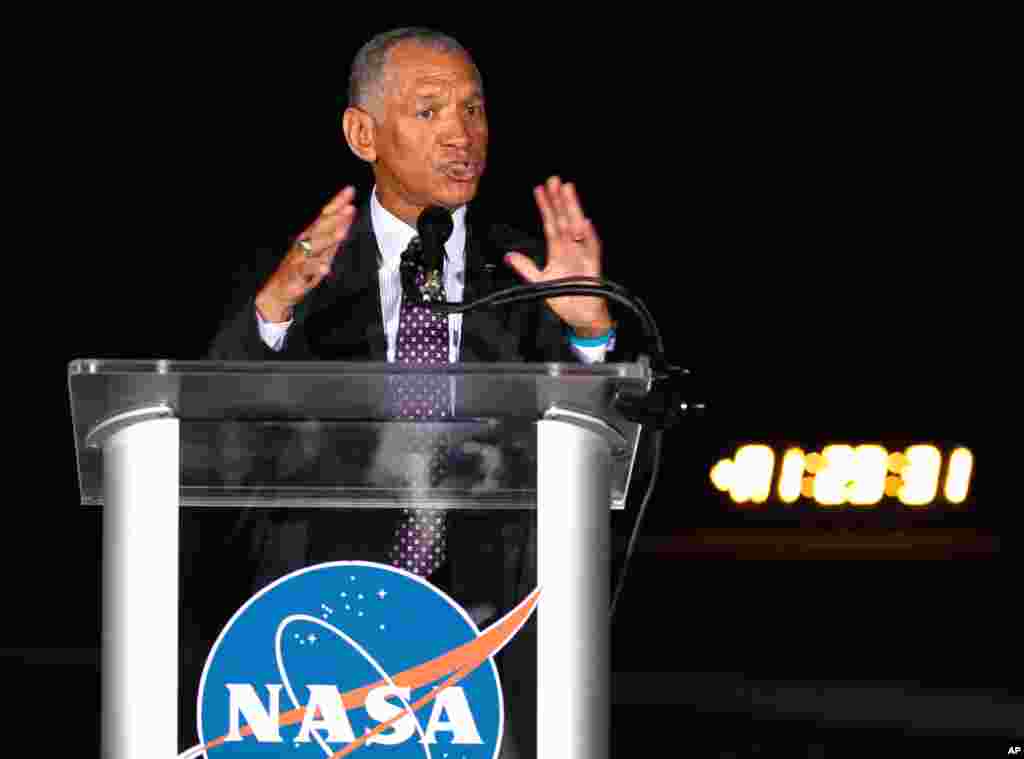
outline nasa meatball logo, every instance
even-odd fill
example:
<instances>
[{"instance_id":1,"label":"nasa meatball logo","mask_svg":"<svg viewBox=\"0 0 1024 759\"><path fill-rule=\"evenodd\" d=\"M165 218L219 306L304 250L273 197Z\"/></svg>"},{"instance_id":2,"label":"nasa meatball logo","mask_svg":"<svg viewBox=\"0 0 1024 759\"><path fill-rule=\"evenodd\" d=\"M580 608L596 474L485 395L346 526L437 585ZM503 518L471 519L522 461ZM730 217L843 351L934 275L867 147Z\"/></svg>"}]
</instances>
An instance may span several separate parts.
<instances>
[{"instance_id":1,"label":"nasa meatball logo","mask_svg":"<svg viewBox=\"0 0 1024 759\"><path fill-rule=\"evenodd\" d=\"M281 578L255 595L232 617L211 650L201 679L197 709L198 744L179 759L286 756L299 758L356 756L360 759L495 759L500 751L504 721L501 683L492 657L511 640L537 607L539 588L483 632L453 600L420 577L395 567L365 562L335 562L310 567Z\"/></svg>"}]
</instances>

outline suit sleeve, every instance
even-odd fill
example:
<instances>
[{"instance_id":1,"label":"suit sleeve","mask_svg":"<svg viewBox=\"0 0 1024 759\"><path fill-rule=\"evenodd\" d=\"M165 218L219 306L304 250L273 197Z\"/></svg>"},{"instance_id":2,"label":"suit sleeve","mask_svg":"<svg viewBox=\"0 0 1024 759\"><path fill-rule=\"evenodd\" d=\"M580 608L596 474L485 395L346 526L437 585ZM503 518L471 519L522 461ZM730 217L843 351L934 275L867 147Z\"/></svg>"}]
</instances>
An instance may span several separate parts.
<instances>
[{"instance_id":1,"label":"suit sleeve","mask_svg":"<svg viewBox=\"0 0 1024 759\"><path fill-rule=\"evenodd\" d=\"M537 301L535 305L537 313L536 318L536 341L539 360L549 362L578 363L579 359L571 350L565 325L543 301Z\"/></svg>"},{"instance_id":2,"label":"suit sleeve","mask_svg":"<svg viewBox=\"0 0 1024 759\"><path fill-rule=\"evenodd\" d=\"M249 264L242 267L235 275L233 291L228 294L225 314L206 352L205 359L222 361L256 361L299 360L312 359L298 318L289 331L282 351L274 351L263 341L258 327L255 303L256 294L276 266L279 256L272 251L262 250L257 253Z\"/></svg>"}]
</instances>

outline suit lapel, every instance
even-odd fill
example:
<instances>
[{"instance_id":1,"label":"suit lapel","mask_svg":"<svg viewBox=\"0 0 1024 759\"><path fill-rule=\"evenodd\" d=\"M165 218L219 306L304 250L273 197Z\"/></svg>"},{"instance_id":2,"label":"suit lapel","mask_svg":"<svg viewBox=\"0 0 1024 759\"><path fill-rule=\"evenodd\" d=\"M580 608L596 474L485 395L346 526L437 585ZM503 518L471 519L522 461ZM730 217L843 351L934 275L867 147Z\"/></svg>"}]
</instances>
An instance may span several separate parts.
<instances>
[{"instance_id":1,"label":"suit lapel","mask_svg":"<svg viewBox=\"0 0 1024 759\"><path fill-rule=\"evenodd\" d=\"M504 319L508 314L507 310L478 309L464 314L463 319L460 360L469 362L519 361L518 338L510 330ZM466 282L463 299L466 303L512 285L504 279L505 273L501 259L504 253L489 243L486 222L467 219Z\"/></svg>"}]
</instances>

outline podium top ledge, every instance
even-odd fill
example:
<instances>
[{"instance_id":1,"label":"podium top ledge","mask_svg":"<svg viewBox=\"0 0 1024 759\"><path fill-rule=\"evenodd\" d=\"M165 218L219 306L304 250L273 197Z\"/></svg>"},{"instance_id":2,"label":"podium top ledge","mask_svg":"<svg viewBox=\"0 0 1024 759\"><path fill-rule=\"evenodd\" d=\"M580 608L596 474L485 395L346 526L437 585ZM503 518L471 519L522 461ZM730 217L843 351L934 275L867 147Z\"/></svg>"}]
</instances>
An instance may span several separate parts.
<instances>
[{"instance_id":1,"label":"podium top ledge","mask_svg":"<svg viewBox=\"0 0 1024 759\"><path fill-rule=\"evenodd\" d=\"M602 363L589 365L572 363L452 363L440 366L420 366L381 362L287 361L218 361L150 359L91 359L70 360L68 367L68 377L87 375L288 375L320 376L337 375L362 376L410 374L442 374L452 376L493 375L531 377L582 376L631 380L644 380L649 378L650 370L644 363Z\"/></svg>"}]
</instances>

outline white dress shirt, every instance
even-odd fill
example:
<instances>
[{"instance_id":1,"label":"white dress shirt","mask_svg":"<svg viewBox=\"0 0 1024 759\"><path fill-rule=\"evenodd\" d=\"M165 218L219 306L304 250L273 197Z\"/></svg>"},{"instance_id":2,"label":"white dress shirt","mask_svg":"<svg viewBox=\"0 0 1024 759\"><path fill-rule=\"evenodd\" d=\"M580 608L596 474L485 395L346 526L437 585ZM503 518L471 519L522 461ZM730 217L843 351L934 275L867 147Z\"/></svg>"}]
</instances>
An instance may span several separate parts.
<instances>
[{"instance_id":1,"label":"white dress shirt","mask_svg":"<svg viewBox=\"0 0 1024 759\"><path fill-rule=\"evenodd\" d=\"M387 361L394 362L402 294L400 270L401 255L418 232L379 204L375 187L370 202L371 223L382 258L379 276L382 312L387 340ZM463 205L453 212L454 229L444 247L446 255L444 267L445 293L448 302L462 302L465 278L466 216L467 208ZM265 321L257 310L257 320L261 338L272 350L281 351L287 332L293 321L277 323ZM462 314L449 314L449 362L458 362L461 340ZM570 348L582 363L603 362L609 345L579 346L570 343Z\"/></svg>"}]
</instances>

